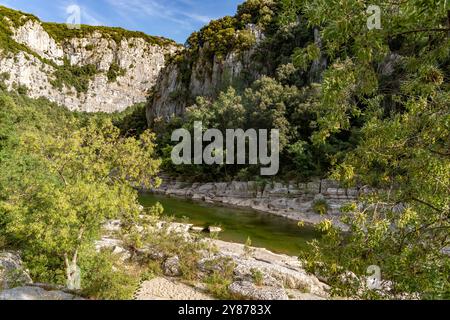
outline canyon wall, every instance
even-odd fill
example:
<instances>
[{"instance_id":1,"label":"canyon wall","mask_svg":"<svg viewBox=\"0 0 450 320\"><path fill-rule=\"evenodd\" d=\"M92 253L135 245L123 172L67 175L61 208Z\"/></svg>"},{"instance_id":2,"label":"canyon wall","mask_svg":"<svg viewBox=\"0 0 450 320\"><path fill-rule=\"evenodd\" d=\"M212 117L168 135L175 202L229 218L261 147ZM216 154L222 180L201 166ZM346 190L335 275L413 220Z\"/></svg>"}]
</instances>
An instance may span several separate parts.
<instances>
[{"instance_id":1,"label":"canyon wall","mask_svg":"<svg viewBox=\"0 0 450 320\"><path fill-rule=\"evenodd\" d=\"M43 97L67 107L72 111L101 112L121 111L132 105L146 101L150 90L156 83L161 70L164 66L168 57L181 47L169 40L145 35L138 32L131 32L116 28L81 26L81 30L69 30L66 25L49 24L43 23L33 16L25 14L18 17L18 12L2 7L0 18L0 26L6 35L0 44L0 77L7 89L20 89L32 98ZM58 37L52 35L56 30L62 35Z\"/></svg>"}]
</instances>

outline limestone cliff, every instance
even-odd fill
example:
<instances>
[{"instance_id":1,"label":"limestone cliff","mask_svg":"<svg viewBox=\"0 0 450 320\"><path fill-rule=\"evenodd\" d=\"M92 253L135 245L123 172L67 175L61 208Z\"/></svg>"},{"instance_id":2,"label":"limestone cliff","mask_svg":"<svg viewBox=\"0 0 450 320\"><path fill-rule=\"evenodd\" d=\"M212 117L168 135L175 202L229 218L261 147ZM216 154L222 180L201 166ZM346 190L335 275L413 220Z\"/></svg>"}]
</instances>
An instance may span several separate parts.
<instances>
[{"instance_id":1,"label":"limestone cliff","mask_svg":"<svg viewBox=\"0 0 450 320\"><path fill-rule=\"evenodd\" d=\"M168 57L179 49L178 44L166 39L148 36L142 33L126 31L119 28L95 27L81 25L81 29L69 29L65 24L53 24L40 22L36 17L0 6L0 32L3 33L0 39L0 80L7 89L19 88L30 97L43 97L67 107L71 110L91 112L99 111L108 112L121 111L134 104L146 101L150 89L155 85L161 70L164 66Z\"/></svg>"},{"instance_id":2,"label":"limestone cliff","mask_svg":"<svg viewBox=\"0 0 450 320\"><path fill-rule=\"evenodd\" d=\"M183 114L186 108L195 103L195 98L199 96L214 97L221 91L231 85L239 87L244 87L260 77L264 73L256 68L252 58L259 43L264 39L264 35L258 27L250 24L243 29L252 37L252 46L244 49L238 48L222 54L210 54L209 48L210 44L206 43L196 50L186 50L171 60L161 74L155 88L153 96L147 107L147 117L150 124L157 118L167 120L173 116L179 116Z\"/></svg>"}]
</instances>

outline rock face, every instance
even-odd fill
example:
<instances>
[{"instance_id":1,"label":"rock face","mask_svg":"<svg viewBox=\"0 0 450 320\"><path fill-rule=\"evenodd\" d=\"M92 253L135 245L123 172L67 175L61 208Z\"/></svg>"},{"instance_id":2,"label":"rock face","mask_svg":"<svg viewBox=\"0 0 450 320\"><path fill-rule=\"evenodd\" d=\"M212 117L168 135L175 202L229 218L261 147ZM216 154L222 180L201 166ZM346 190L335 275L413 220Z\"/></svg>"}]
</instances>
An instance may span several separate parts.
<instances>
[{"instance_id":1,"label":"rock face","mask_svg":"<svg viewBox=\"0 0 450 320\"><path fill-rule=\"evenodd\" d=\"M0 301L3 300L80 300L82 299L74 295L57 290L49 290L49 291L39 287L27 286L23 287L18 287L0 292Z\"/></svg>"},{"instance_id":2,"label":"rock face","mask_svg":"<svg viewBox=\"0 0 450 320\"><path fill-rule=\"evenodd\" d=\"M341 188L337 182L329 180L320 180L307 183L277 183L261 185L251 181L247 182L240 182L236 181L223 183L187 183L168 179L164 179L160 187L152 191L156 193L187 198L209 202L251 208L256 210L274 214L295 220L313 224L317 224L324 219L329 219L338 227L345 229L344 225L339 222L340 214L340 207L346 203L356 201L361 190L355 189L349 189ZM327 214L321 215L314 211L314 204L319 201L326 203L328 210Z\"/></svg>"},{"instance_id":3,"label":"rock face","mask_svg":"<svg viewBox=\"0 0 450 320\"><path fill-rule=\"evenodd\" d=\"M252 25L248 25L247 28L253 35L256 41L254 47L248 50L232 51L223 56L209 56L206 52L208 44L199 49L194 59L187 52L179 56L185 61L181 63L176 59L167 65L161 74L153 96L147 107L147 117L150 125L157 119L167 120L174 116L180 116L184 114L186 108L193 104L197 96L215 97L221 90L225 89L230 85L250 83L259 78L264 73L254 66L253 54L257 46L265 37L258 28Z\"/></svg>"},{"instance_id":4,"label":"rock face","mask_svg":"<svg viewBox=\"0 0 450 320\"><path fill-rule=\"evenodd\" d=\"M0 290L8 289L13 287L32 283L33 282L31 278L28 273L24 270L20 256L16 253L10 252L0 252Z\"/></svg>"},{"instance_id":5,"label":"rock face","mask_svg":"<svg viewBox=\"0 0 450 320\"><path fill-rule=\"evenodd\" d=\"M80 32L80 37L71 36L63 40L54 39L45 29L45 25L32 16L23 16L20 24L14 23L9 19L0 15L0 24L6 25L12 32L11 40L22 46L23 50L14 51L0 50L0 74L6 74L5 83L8 89L20 87L26 88L27 94L33 98L44 97L59 104L67 106L70 110L92 112L98 111L107 112L121 111L132 105L146 101L150 89L155 85L161 70L166 62L166 58L179 49L175 43L162 39L153 42L141 34L128 32L126 36L118 38L112 37L110 33L126 31L104 31L108 28L96 30L91 26L88 32ZM95 74L90 77L86 90L79 90L69 83L57 84L70 68L81 68L86 66L95 66ZM60 30L64 32L68 30L66 25L59 25ZM107 77L111 69L115 74Z\"/></svg>"},{"instance_id":6,"label":"rock face","mask_svg":"<svg viewBox=\"0 0 450 320\"><path fill-rule=\"evenodd\" d=\"M307 295L311 298L323 299L328 297L329 286L321 282L313 275L307 273L303 268L301 263L298 258L280 254L276 254L262 248L251 248L251 254L248 254L244 245L240 244L225 242L220 240L211 240L213 244L218 249L216 253L206 257L199 261L199 268L208 273L221 266L211 262L226 259L234 262L233 282L228 288L231 293L241 298L256 300L288 300L291 296L294 298ZM255 280L255 274L259 274L260 280Z\"/></svg>"},{"instance_id":7,"label":"rock face","mask_svg":"<svg viewBox=\"0 0 450 320\"><path fill-rule=\"evenodd\" d=\"M255 286L252 282L246 281L238 281L233 283L229 286L229 290L232 294L254 300L290 300L284 289L279 288L269 287L262 286L260 287Z\"/></svg>"}]
</instances>

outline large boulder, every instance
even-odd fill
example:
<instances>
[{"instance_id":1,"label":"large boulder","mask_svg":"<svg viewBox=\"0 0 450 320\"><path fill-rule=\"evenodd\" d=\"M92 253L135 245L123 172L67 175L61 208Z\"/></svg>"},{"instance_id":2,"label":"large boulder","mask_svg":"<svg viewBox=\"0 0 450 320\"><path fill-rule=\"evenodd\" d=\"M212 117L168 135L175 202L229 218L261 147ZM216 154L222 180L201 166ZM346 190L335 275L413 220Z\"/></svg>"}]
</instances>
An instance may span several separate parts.
<instances>
[{"instance_id":1,"label":"large boulder","mask_svg":"<svg viewBox=\"0 0 450 320\"><path fill-rule=\"evenodd\" d=\"M12 252L0 252L0 291L3 290L19 286L22 286L33 282L31 278L24 268L19 254Z\"/></svg>"}]
</instances>

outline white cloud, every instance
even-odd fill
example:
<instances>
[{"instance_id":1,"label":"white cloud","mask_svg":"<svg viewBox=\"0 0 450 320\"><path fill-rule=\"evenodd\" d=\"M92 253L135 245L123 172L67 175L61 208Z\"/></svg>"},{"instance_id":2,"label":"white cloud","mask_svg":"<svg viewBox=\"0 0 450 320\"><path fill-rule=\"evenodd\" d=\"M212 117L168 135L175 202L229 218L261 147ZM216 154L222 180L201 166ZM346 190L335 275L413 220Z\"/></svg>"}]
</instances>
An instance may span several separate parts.
<instances>
[{"instance_id":1,"label":"white cloud","mask_svg":"<svg viewBox=\"0 0 450 320\"><path fill-rule=\"evenodd\" d=\"M193 8L194 3L189 0L176 0L191 8L185 11L183 11L176 6L176 1L156 0L106 0L117 12L123 16L126 15L144 15L150 17L162 18L175 23L185 28L193 29L192 22L198 22L205 23L209 22L211 18L203 15L197 14Z\"/></svg>"},{"instance_id":2,"label":"white cloud","mask_svg":"<svg viewBox=\"0 0 450 320\"><path fill-rule=\"evenodd\" d=\"M106 25L104 24L106 23L102 22L102 18L99 17L95 14L90 12L87 8L83 7L81 9L81 15L82 23L90 25L98 26L101 25Z\"/></svg>"},{"instance_id":3,"label":"white cloud","mask_svg":"<svg viewBox=\"0 0 450 320\"><path fill-rule=\"evenodd\" d=\"M201 15L199 15L195 13L184 13L182 14L189 18L195 20L199 22L205 23L209 23L213 18L207 16Z\"/></svg>"}]
</instances>

